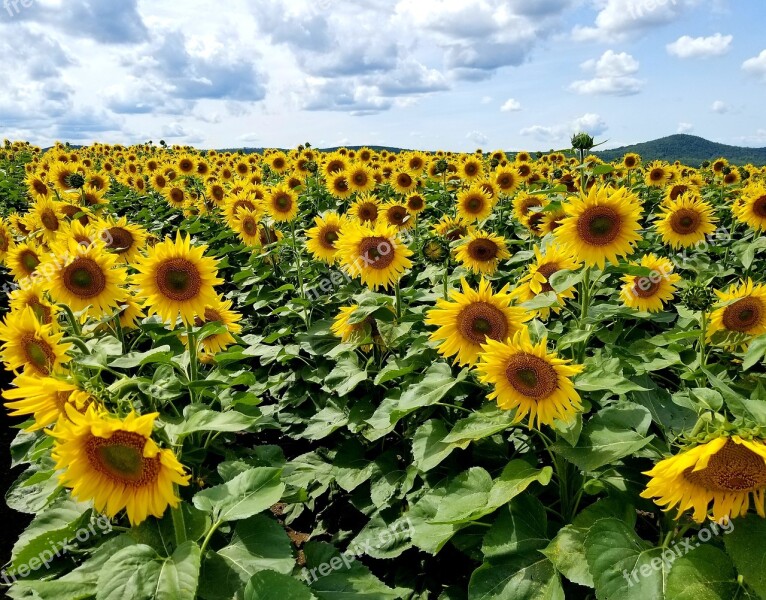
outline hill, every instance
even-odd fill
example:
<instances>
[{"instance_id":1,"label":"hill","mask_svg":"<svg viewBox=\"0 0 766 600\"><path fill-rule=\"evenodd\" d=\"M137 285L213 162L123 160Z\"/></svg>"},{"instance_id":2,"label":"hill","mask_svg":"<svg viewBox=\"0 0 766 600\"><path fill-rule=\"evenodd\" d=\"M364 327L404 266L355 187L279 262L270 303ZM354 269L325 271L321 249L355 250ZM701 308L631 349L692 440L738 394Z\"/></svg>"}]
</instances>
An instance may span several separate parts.
<instances>
[{"instance_id":1,"label":"hill","mask_svg":"<svg viewBox=\"0 0 766 600\"><path fill-rule=\"evenodd\" d=\"M654 160L661 160L672 162L678 160L685 164L692 166L697 166L704 161L724 157L734 164L743 164L752 163L758 165L766 164L766 148L754 148L734 146L712 142L701 137L684 134L677 134L651 141L594 153L607 162L621 158L626 153L631 152L639 154L645 163Z\"/></svg>"}]
</instances>

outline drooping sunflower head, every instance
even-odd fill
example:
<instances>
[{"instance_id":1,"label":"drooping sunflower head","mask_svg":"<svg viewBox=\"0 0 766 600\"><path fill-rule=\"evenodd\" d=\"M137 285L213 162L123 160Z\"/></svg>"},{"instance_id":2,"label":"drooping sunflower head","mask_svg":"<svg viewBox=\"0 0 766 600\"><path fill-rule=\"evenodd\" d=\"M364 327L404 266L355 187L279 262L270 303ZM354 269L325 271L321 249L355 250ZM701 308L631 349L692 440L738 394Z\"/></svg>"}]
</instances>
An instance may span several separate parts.
<instances>
[{"instance_id":1,"label":"drooping sunflower head","mask_svg":"<svg viewBox=\"0 0 766 600\"><path fill-rule=\"evenodd\" d=\"M607 187L599 187L594 185L586 195L571 199L563 205L567 216L554 232L558 242L573 255L582 260L588 265L597 265L602 269L606 262L617 264L620 256L626 256L632 253L634 244L641 239L640 230L641 206L638 200L629 190L622 188L617 190Z\"/></svg>"},{"instance_id":2,"label":"drooping sunflower head","mask_svg":"<svg viewBox=\"0 0 766 600\"><path fill-rule=\"evenodd\" d=\"M477 370L481 381L492 386L494 390L487 396L491 400L495 400L500 408L506 410L515 410L514 423L529 418L529 426L553 425L556 420L566 424L571 422L582 409L581 400L570 378L584 370L581 365L571 365L569 360L559 359L556 354L547 352L547 341L544 337L537 345L531 342L528 329L524 327L506 341L487 340L483 345Z\"/></svg>"},{"instance_id":3,"label":"drooping sunflower head","mask_svg":"<svg viewBox=\"0 0 766 600\"><path fill-rule=\"evenodd\" d=\"M66 355L72 344L62 342L63 332L58 332L53 324L40 324L32 308L28 308L8 314L3 323L0 323L0 342L4 343L0 351L0 358L6 365L6 369L13 370L23 368L25 372L46 376L57 371L65 363L72 359Z\"/></svg>"},{"instance_id":4,"label":"drooping sunflower head","mask_svg":"<svg viewBox=\"0 0 766 600\"><path fill-rule=\"evenodd\" d=\"M444 238L449 242L453 242L465 237L472 229L461 217L455 218L445 214L433 227L433 231Z\"/></svg>"},{"instance_id":5,"label":"drooping sunflower head","mask_svg":"<svg viewBox=\"0 0 766 600\"><path fill-rule=\"evenodd\" d=\"M653 254L646 254L639 263L631 262L633 266L643 267L649 273L642 275L626 275L623 279L623 284L620 294L621 299L626 306L642 311L657 312L663 309L664 303L672 299L676 290L675 284L680 281L681 277L673 272L674 268L670 260L658 257Z\"/></svg>"},{"instance_id":6,"label":"drooping sunflower head","mask_svg":"<svg viewBox=\"0 0 766 600\"><path fill-rule=\"evenodd\" d=\"M413 252L398 238L396 228L383 224L368 227L351 223L342 229L340 238L337 242L338 256L345 270L353 277L360 277L363 283L375 290L381 287L386 289L400 280L405 270L413 266L409 258Z\"/></svg>"},{"instance_id":7,"label":"drooping sunflower head","mask_svg":"<svg viewBox=\"0 0 766 600\"><path fill-rule=\"evenodd\" d=\"M446 357L455 356L454 362L463 365L473 365L477 362L481 347L488 339L505 340L524 327L523 323L531 319L532 315L523 309L512 305L512 299L508 292L508 285L495 294L492 290L489 281L482 277L477 290L473 290L463 278L462 283L462 291L453 290L450 295L450 300L438 300L435 308L427 312L426 324L439 327L431 335L431 340L438 343L438 352Z\"/></svg>"},{"instance_id":8,"label":"drooping sunflower head","mask_svg":"<svg viewBox=\"0 0 766 600\"><path fill-rule=\"evenodd\" d=\"M123 419L106 414L92 405L82 414L69 405L65 408L68 419L61 419L51 434L55 439L52 455L57 469L62 470L59 483L71 489L72 496L81 501L92 501L96 510L112 518L125 508L131 525L138 525L150 515L161 518L168 506L175 507L181 502L174 490L174 485L188 485L189 477L171 450L161 449L150 437L158 413L139 416L133 412Z\"/></svg>"},{"instance_id":9,"label":"drooping sunflower head","mask_svg":"<svg viewBox=\"0 0 766 600\"><path fill-rule=\"evenodd\" d=\"M306 245L311 254L318 260L331 264L336 260L338 251L336 245L340 237L343 226L347 224L346 218L330 211L322 216L315 217L315 226L306 231L307 240Z\"/></svg>"},{"instance_id":10,"label":"drooping sunflower head","mask_svg":"<svg viewBox=\"0 0 766 600\"><path fill-rule=\"evenodd\" d=\"M138 274L134 276L137 297L144 300L149 314L157 314L173 328L179 315L185 324L191 324L198 315L204 314L205 307L212 304L217 297L214 286L223 282L217 276L217 260L203 255L208 246L191 247L190 237L182 238L179 232L175 241L167 239L149 249L146 256L135 264Z\"/></svg>"},{"instance_id":11,"label":"drooping sunflower head","mask_svg":"<svg viewBox=\"0 0 766 600\"><path fill-rule=\"evenodd\" d=\"M716 337L732 338L736 341L743 342L748 338L766 333L766 284L755 284L749 278L747 281L733 284L725 291L714 290L722 305L712 312L708 329L708 337L711 341Z\"/></svg>"},{"instance_id":12,"label":"drooping sunflower head","mask_svg":"<svg viewBox=\"0 0 766 600\"><path fill-rule=\"evenodd\" d=\"M718 522L746 515L751 505L751 499L758 515L765 518L764 501L766 486L766 444L760 439L747 440L735 435L730 437L719 437L661 461L645 474L652 477L640 496L652 499L666 511L678 507L677 520L686 510L693 509L692 518L699 524L710 518Z\"/></svg>"},{"instance_id":13,"label":"drooping sunflower head","mask_svg":"<svg viewBox=\"0 0 766 600\"><path fill-rule=\"evenodd\" d=\"M459 262L474 273L481 273L487 275L493 275L498 267L500 261L510 258L505 239L501 236L489 232L480 231L468 233L463 244L458 247L456 257Z\"/></svg>"},{"instance_id":14,"label":"drooping sunflower head","mask_svg":"<svg viewBox=\"0 0 766 600\"><path fill-rule=\"evenodd\" d=\"M458 205L457 209L459 218L467 222L472 222L484 220L491 214L494 205L489 195L478 186L473 186L465 190L461 191L458 195L457 199Z\"/></svg>"},{"instance_id":15,"label":"drooping sunflower head","mask_svg":"<svg viewBox=\"0 0 766 600\"><path fill-rule=\"evenodd\" d=\"M714 232L717 219L712 206L690 191L681 195L674 201L666 202L656 223L656 228L662 238L663 242L675 248L690 247L704 241L706 236Z\"/></svg>"},{"instance_id":16,"label":"drooping sunflower head","mask_svg":"<svg viewBox=\"0 0 766 600\"><path fill-rule=\"evenodd\" d=\"M378 330L376 319L370 315L360 320L355 318L354 314L360 306L356 304L340 307L339 312L334 318L331 330L335 336L340 338L342 343L349 343L360 345L368 338L372 339L376 343L382 343ZM365 351L369 351L373 345L366 344L361 347Z\"/></svg>"},{"instance_id":17,"label":"drooping sunflower head","mask_svg":"<svg viewBox=\"0 0 766 600\"><path fill-rule=\"evenodd\" d=\"M732 209L738 221L746 224L757 232L761 232L766 230L766 186L762 183L755 183L747 186L742 192L740 200L732 205Z\"/></svg>"}]
</instances>

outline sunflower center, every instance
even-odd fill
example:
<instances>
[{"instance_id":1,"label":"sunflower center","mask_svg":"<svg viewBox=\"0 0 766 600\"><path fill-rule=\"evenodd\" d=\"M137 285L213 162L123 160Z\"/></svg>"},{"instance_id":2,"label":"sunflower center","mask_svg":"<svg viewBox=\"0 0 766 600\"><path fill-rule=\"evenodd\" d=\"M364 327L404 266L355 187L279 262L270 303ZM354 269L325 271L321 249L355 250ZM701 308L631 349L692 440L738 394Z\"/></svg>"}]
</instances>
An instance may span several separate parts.
<instances>
[{"instance_id":1,"label":"sunflower center","mask_svg":"<svg viewBox=\"0 0 766 600\"><path fill-rule=\"evenodd\" d=\"M113 250L117 250L123 252L132 248L135 239L132 233L127 229L120 227L111 227L108 231L111 240L107 247Z\"/></svg>"},{"instance_id":2,"label":"sunflower center","mask_svg":"<svg viewBox=\"0 0 766 600\"><path fill-rule=\"evenodd\" d=\"M106 279L104 274L98 263L92 259L87 257L79 257L64 269L63 274L63 282L68 291L79 298L91 298L97 296L104 291L106 284Z\"/></svg>"},{"instance_id":3,"label":"sunflower center","mask_svg":"<svg viewBox=\"0 0 766 600\"><path fill-rule=\"evenodd\" d=\"M250 236L254 236L257 232L257 224L253 218L248 216L242 222L242 227L246 234Z\"/></svg>"},{"instance_id":4,"label":"sunflower center","mask_svg":"<svg viewBox=\"0 0 766 600\"><path fill-rule=\"evenodd\" d=\"M23 348L25 356L27 362L32 364L37 370L47 376L51 366L55 361L55 353L49 344L45 341L37 338L30 334L25 334L21 340L21 347Z\"/></svg>"},{"instance_id":5,"label":"sunflower center","mask_svg":"<svg viewBox=\"0 0 766 600\"><path fill-rule=\"evenodd\" d=\"M638 298L650 298L654 296L660 288L660 280L655 281L648 277L637 277L634 279L633 292Z\"/></svg>"},{"instance_id":6,"label":"sunflower center","mask_svg":"<svg viewBox=\"0 0 766 600\"><path fill-rule=\"evenodd\" d=\"M691 467L684 471L684 477L689 481L710 490L726 492L742 492L759 490L766 487L766 463L764 459L744 446L728 439L723 448L710 458L707 467L698 471L692 471Z\"/></svg>"},{"instance_id":7,"label":"sunflower center","mask_svg":"<svg viewBox=\"0 0 766 600\"><path fill-rule=\"evenodd\" d=\"M753 327L760 323L764 316L764 307L761 301L753 297L746 297L735 302L729 305L724 309L723 318L723 323L727 330L745 333Z\"/></svg>"},{"instance_id":8,"label":"sunflower center","mask_svg":"<svg viewBox=\"0 0 766 600\"><path fill-rule=\"evenodd\" d=\"M184 191L179 188L172 188L169 194L171 201L177 204L181 204L184 200Z\"/></svg>"},{"instance_id":9,"label":"sunflower center","mask_svg":"<svg viewBox=\"0 0 766 600\"><path fill-rule=\"evenodd\" d=\"M669 195L670 199L675 200L682 194L687 192L689 188L683 184L679 184L674 186L673 187Z\"/></svg>"},{"instance_id":10,"label":"sunflower center","mask_svg":"<svg viewBox=\"0 0 766 600\"><path fill-rule=\"evenodd\" d=\"M457 327L463 337L476 344L483 344L487 338L499 341L507 339L509 328L505 314L498 308L486 302L480 301L467 305L459 314L457 320Z\"/></svg>"},{"instance_id":11,"label":"sunflower center","mask_svg":"<svg viewBox=\"0 0 766 600\"><path fill-rule=\"evenodd\" d=\"M279 211L283 212L287 212L291 209L292 205L292 198L286 195L278 195L274 200L275 205Z\"/></svg>"},{"instance_id":12,"label":"sunflower center","mask_svg":"<svg viewBox=\"0 0 766 600\"><path fill-rule=\"evenodd\" d=\"M348 182L345 177L338 177L334 182L334 188L337 192L344 193L348 192L349 188Z\"/></svg>"},{"instance_id":13,"label":"sunflower center","mask_svg":"<svg viewBox=\"0 0 766 600\"><path fill-rule=\"evenodd\" d=\"M223 319L219 312L214 309L210 307L206 307L204 312L204 316L205 322L223 322Z\"/></svg>"},{"instance_id":14,"label":"sunflower center","mask_svg":"<svg viewBox=\"0 0 766 600\"><path fill-rule=\"evenodd\" d=\"M506 173L497 178L496 182L501 189L504 190L510 189L514 183L513 177Z\"/></svg>"},{"instance_id":15,"label":"sunflower center","mask_svg":"<svg viewBox=\"0 0 766 600\"><path fill-rule=\"evenodd\" d=\"M368 180L367 175L362 172L356 172L353 177L353 180L356 186L365 186Z\"/></svg>"},{"instance_id":16,"label":"sunflower center","mask_svg":"<svg viewBox=\"0 0 766 600\"><path fill-rule=\"evenodd\" d=\"M537 272L544 277L546 281L542 286L541 292L544 293L554 291L550 283L550 277L555 273L559 271L560 269L559 265L555 262L551 262L549 263L545 263L541 265L537 268Z\"/></svg>"},{"instance_id":17,"label":"sunflower center","mask_svg":"<svg viewBox=\"0 0 766 600\"><path fill-rule=\"evenodd\" d=\"M653 169L650 173L650 180L655 181L659 181L663 179L664 179L665 175L664 171L661 169Z\"/></svg>"},{"instance_id":18,"label":"sunflower center","mask_svg":"<svg viewBox=\"0 0 766 600\"><path fill-rule=\"evenodd\" d=\"M48 194L48 189L44 182L38 179L35 179L32 184L34 191L39 195L44 196Z\"/></svg>"},{"instance_id":19,"label":"sunflower center","mask_svg":"<svg viewBox=\"0 0 766 600\"><path fill-rule=\"evenodd\" d=\"M766 218L766 195L764 195L755 200L752 207L753 213L762 218Z\"/></svg>"},{"instance_id":20,"label":"sunflower center","mask_svg":"<svg viewBox=\"0 0 766 600\"><path fill-rule=\"evenodd\" d=\"M160 470L160 457L148 458L143 456L143 452L147 439L136 432L116 431L107 439L93 436L86 441L86 451L91 466L100 473L119 483L132 486L139 487L152 483L156 480Z\"/></svg>"},{"instance_id":21,"label":"sunflower center","mask_svg":"<svg viewBox=\"0 0 766 600\"><path fill-rule=\"evenodd\" d=\"M701 216L697 211L686 208L681 208L674 212L670 219L670 225L675 233L683 235L691 234L696 232L701 222Z\"/></svg>"},{"instance_id":22,"label":"sunflower center","mask_svg":"<svg viewBox=\"0 0 766 600\"><path fill-rule=\"evenodd\" d=\"M52 316L51 307L43 304L35 296L27 301L27 306L31 308L39 322L43 324L50 324L52 321Z\"/></svg>"},{"instance_id":23,"label":"sunflower center","mask_svg":"<svg viewBox=\"0 0 766 600\"><path fill-rule=\"evenodd\" d=\"M612 243L618 236L620 232L621 218L617 211L608 206L593 206L586 209L577 221L577 229L580 238L587 243L592 245L603 246Z\"/></svg>"},{"instance_id":24,"label":"sunflower center","mask_svg":"<svg viewBox=\"0 0 766 600\"><path fill-rule=\"evenodd\" d=\"M394 248L392 243L388 238L375 236L365 238L361 241L359 250L362 257L364 258L365 264L375 269L384 269L391 265L394 260L395 256Z\"/></svg>"},{"instance_id":25,"label":"sunflower center","mask_svg":"<svg viewBox=\"0 0 766 600\"><path fill-rule=\"evenodd\" d=\"M9 239L4 233L0 232L0 251L4 252L8 250L9 246Z\"/></svg>"},{"instance_id":26,"label":"sunflower center","mask_svg":"<svg viewBox=\"0 0 766 600\"><path fill-rule=\"evenodd\" d=\"M480 261L489 261L493 260L497 257L499 249L497 244L491 240L487 239L477 239L470 242L467 249L469 255L472 259Z\"/></svg>"},{"instance_id":27,"label":"sunflower center","mask_svg":"<svg viewBox=\"0 0 766 600\"><path fill-rule=\"evenodd\" d=\"M59 228L59 221L54 212L50 209L46 209L42 214L40 218L42 223L45 228L51 231L57 231Z\"/></svg>"},{"instance_id":28,"label":"sunflower center","mask_svg":"<svg viewBox=\"0 0 766 600\"><path fill-rule=\"evenodd\" d=\"M478 213L482 211L484 207L484 202L483 198L476 196L472 196L466 200L465 205L469 213Z\"/></svg>"},{"instance_id":29,"label":"sunflower center","mask_svg":"<svg viewBox=\"0 0 766 600\"><path fill-rule=\"evenodd\" d=\"M363 221L373 221L377 219L378 214L378 210L376 206L372 203L366 203L359 206L358 211L358 217Z\"/></svg>"},{"instance_id":30,"label":"sunflower center","mask_svg":"<svg viewBox=\"0 0 766 600\"><path fill-rule=\"evenodd\" d=\"M419 196L411 196L408 201L408 205L411 210L419 210L423 208L424 203L423 199Z\"/></svg>"},{"instance_id":31,"label":"sunflower center","mask_svg":"<svg viewBox=\"0 0 766 600\"><path fill-rule=\"evenodd\" d=\"M519 353L510 357L505 372L506 378L512 387L520 394L538 400L548 397L558 388L558 376L553 367L543 358L527 353Z\"/></svg>"},{"instance_id":32,"label":"sunflower center","mask_svg":"<svg viewBox=\"0 0 766 600\"><path fill-rule=\"evenodd\" d=\"M390 222L396 225L402 225L406 222L408 214L407 210L401 206L392 206L388 211L387 215Z\"/></svg>"},{"instance_id":33,"label":"sunflower center","mask_svg":"<svg viewBox=\"0 0 766 600\"><path fill-rule=\"evenodd\" d=\"M408 174L404 173L398 175L397 179L397 183L402 187L408 187L412 185L412 179Z\"/></svg>"},{"instance_id":34,"label":"sunflower center","mask_svg":"<svg viewBox=\"0 0 766 600\"><path fill-rule=\"evenodd\" d=\"M320 240L322 241L322 245L326 248L331 249L335 249L335 242L339 239L338 230L334 228L327 228L320 236Z\"/></svg>"},{"instance_id":35,"label":"sunflower center","mask_svg":"<svg viewBox=\"0 0 766 600\"><path fill-rule=\"evenodd\" d=\"M156 282L161 293L166 297L172 300L181 302L191 300L199 294L202 286L202 282L199 271L191 261L183 258L175 258L164 261L157 269Z\"/></svg>"},{"instance_id":36,"label":"sunflower center","mask_svg":"<svg viewBox=\"0 0 766 600\"><path fill-rule=\"evenodd\" d=\"M34 272L34 271L40 263L38 256L30 250L25 250L20 256L20 261L26 271L30 273Z\"/></svg>"}]
</instances>

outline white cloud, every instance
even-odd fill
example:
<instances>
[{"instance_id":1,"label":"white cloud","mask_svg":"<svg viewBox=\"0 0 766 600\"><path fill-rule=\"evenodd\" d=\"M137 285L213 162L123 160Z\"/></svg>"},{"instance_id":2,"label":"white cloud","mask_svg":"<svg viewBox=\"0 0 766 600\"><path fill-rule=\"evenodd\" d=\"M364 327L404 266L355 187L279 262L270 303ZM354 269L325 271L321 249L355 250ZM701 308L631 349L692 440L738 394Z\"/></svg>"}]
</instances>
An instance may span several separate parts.
<instances>
[{"instance_id":1,"label":"white cloud","mask_svg":"<svg viewBox=\"0 0 766 600\"><path fill-rule=\"evenodd\" d=\"M632 56L626 52L616 53L612 50L608 50L598 59L591 59L581 64L581 68L594 74L592 79L575 81L569 86L570 90L578 94L597 95L631 95L639 93L643 87L644 81L632 76L639 70L639 62Z\"/></svg>"},{"instance_id":2,"label":"white cloud","mask_svg":"<svg viewBox=\"0 0 766 600\"><path fill-rule=\"evenodd\" d=\"M685 122L680 122L677 129L677 133L680 134L686 134L691 132L694 128L693 124Z\"/></svg>"},{"instance_id":3,"label":"white cloud","mask_svg":"<svg viewBox=\"0 0 766 600\"><path fill-rule=\"evenodd\" d=\"M731 43L733 39L732 35L723 35L719 32L711 36L693 38L686 35L681 37L674 42L666 46L668 53L681 59L692 58L704 58L721 56L729 52L731 48Z\"/></svg>"},{"instance_id":4,"label":"white cloud","mask_svg":"<svg viewBox=\"0 0 766 600\"><path fill-rule=\"evenodd\" d=\"M729 111L729 106L724 102L720 100L717 100L712 103L711 108L712 111L721 114L725 113Z\"/></svg>"},{"instance_id":5,"label":"white cloud","mask_svg":"<svg viewBox=\"0 0 766 600\"><path fill-rule=\"evenodd\" d=\"M479 131L475 130L470 132L466 135L466 139L470 140L470 141L474 142L480 146L486 145L489 140L487 136Z\"/></svg>"},{"instance_id":6,"label":"white cloud","mask_svg":"<svg viewBox=\"0 0 766 600\"><path fill-rule=\"evenodd\" d=\"M517 100L513 98L509 98L501 107L500 110L503 112L509 112L520 111L522 108L521 103Z\"/></svg>"},{"instance_id":7,"label":"white cloud","mask_svg":"<svg viewBox=\"0 0 766 600\"><path fill-rule=\"evenodd\" d=\"M574 119L570 122L551 125L547 126L539 125L534 125L520 130L520 135L537 139L538 141L557 145L562 148L569 145L571 136L576 133L585 132L593 136L598 136L603 134L608 128L608 126L602 117L595 113L587 113Z\"/></svg>"},{"instance_id":8,"label":"white cloud","mask_svg":"<svg viewBox=\"0 0 766 600\"><path fill-rule=\"evenodd\" d=\"M673 22L683 15L688 9L701 3L701 0L592 0L592 4L599 10L593 27L576 25L572 32L573 38L577 41L594 41L604 43L610 43L634 37L647 30Z\"/></svg>"},{"instance_id":9,"label":"white cloud","mask_svg":"<svg viewBox=\"0 0 766 600\"><path fill-rule=\"evenodd\" d=\"M764 50L756 57L750 58L743 62L742 69L752 75L759 76L766 79L766 50Z\"/></svg>"},{"instance_id":10,"label":"white cloud","mask_svg":"<svg viewBox=\"0 0 766 600\"><path fill-rule=\"evenodd\" d=\"M481 103L482 105L486 105L492 103L494 97L486 95L481 98Z\"/></svg>"}]
</instances>

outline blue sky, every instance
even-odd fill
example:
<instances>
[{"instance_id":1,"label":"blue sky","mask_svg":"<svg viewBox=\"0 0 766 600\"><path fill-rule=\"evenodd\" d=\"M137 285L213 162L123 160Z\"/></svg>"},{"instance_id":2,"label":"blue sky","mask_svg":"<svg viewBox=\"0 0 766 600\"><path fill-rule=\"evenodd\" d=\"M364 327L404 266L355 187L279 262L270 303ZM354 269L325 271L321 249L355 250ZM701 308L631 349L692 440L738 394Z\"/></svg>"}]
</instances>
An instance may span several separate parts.
<instances>
[{"instance_id":1,"label":"blue sky","mask_svg":"<svg viewBox=\"0 0 766 600\"><path fill-rule=\"evenodd\" d=\"M47 145L58 139L79 143L98 141L133 143L150 139L208 147L269 146L290 147L309 140L314 146L378 144L429 149L546 149L566 146L572 132L583 128L613 147L683 132L730 144L766 146L766 124L762 107L766 92L766 40L759 31L766 18L766 4L759 0L256 0L230 0L223 2L152 0L0 0L0 74L4 83L0 98L0 136Z\"/></svg>"}]
</instances>

